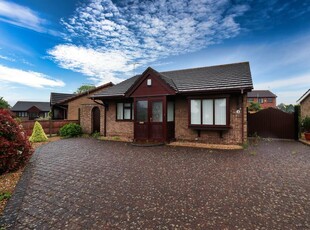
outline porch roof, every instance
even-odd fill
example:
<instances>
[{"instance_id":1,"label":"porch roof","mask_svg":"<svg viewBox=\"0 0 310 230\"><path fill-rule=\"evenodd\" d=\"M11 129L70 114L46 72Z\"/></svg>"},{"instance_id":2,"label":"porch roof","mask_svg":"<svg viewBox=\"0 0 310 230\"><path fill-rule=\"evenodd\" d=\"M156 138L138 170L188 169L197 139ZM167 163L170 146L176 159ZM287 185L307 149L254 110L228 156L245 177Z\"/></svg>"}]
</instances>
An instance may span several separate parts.
<instances>
[{"instance_id":1,"label":"porch roof","mask_svg":"<svg viewBox=\"0 0 310 230\"><path fill-rule=\"evenodd\" d=\"M247 62L243 62L241 63L237 63L205 67L170 71L159 72L159 77L161 78L172 88L179 94L185 93L216 90L219 91L239 89L252 89L253 87L249 63ZM93 98L104 98L121 97L125 96L127 91L137 82L142 75L136 75L100 93L90 96Z\"/></svg>"}]
</instances>

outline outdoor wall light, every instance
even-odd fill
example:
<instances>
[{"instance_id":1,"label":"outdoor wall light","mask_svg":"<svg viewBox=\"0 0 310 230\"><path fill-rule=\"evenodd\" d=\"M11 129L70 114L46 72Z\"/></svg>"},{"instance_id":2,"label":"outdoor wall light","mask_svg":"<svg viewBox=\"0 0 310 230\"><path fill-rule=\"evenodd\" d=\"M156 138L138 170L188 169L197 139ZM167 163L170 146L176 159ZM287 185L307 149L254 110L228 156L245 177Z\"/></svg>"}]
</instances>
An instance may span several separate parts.
<instances>
[{"instance_id":1,"label":"outdoor wall light","mask_svg":"<svg viewBox=\"0 0 310 230\"><path fill-rule=\"evenodd\" d=\"M147 86L151 86L152 84L152 79L147 79Z\"/></svg>"}]
</instances>

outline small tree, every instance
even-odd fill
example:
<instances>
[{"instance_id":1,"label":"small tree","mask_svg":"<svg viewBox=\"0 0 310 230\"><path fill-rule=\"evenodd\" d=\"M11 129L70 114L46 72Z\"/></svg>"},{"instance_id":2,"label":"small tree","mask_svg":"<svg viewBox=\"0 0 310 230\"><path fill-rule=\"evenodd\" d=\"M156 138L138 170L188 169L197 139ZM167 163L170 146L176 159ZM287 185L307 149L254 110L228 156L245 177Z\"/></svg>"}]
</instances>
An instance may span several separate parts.
<instances>
[{"instance_id":1,"label":"small tree","mask_svg":"<svg viewBox=\"0 0 310 230\"><path fill-rule=\"evenodd\" d=\"M251 102L248 108L250 112L251 111L255 111L256 112L262 109L261 105L257 102Z\"/></svg>"},{"instance_id":2,"label":"small tree","mask_svg":"<svg viewBox=\"0 0 310 230\"><path fill-rule=\"evenodd\" d=\"M5 100L4 101L3 97L0 97L0 109L9 109L10 107L9 103Z\"/></svg>"},{"instance_id":3,"label":"small tree","mask_svg":"<svg viewBox=\"0 0 310 230\"><path fill-rule=\"evenodd\" d=\"M44 142L48 140L48 139L41 125L37 120L35 123L31 137L28 139L32 142Z\"/></svg>"},{"instance_id":4,"label":"small tree","mask_svg":"<svg viewBox=\"0 0 310 230\"><path fill-rule=\"evenodd\" d=\"M78 94L86 92L91 90L95 88L97 88L93 85L83 85L79 87L75 93L76 94Z\"/></svg>"},{"instance_id":5,"label":"small tree","mask_svg":"<svg viewBox=\"0 0 310 230\"><path fill-rule=\"evenodd\" d=\"M27 138L26 134L21 125L17 121L12 118L12 116L8 110L0 109L0 175L4 173L16 170L24 166L29 159L32 153L30 144Z\"/></svg>"}]
</instances>

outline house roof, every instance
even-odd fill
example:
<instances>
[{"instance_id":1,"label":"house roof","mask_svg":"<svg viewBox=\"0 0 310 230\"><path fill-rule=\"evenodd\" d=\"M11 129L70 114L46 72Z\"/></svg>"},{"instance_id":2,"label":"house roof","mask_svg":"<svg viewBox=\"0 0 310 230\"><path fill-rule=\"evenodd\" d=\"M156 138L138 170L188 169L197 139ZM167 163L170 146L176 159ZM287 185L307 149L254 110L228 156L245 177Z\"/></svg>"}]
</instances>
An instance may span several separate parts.
<instances>
[{"instance_id":1,"label":"house roof","mask_svg":"<svg viewBox=\"0 0 310 230\"><path fill-rule=\"evenodd\" d=\"M54 105L60 102L61 101L62 101L71 97L75 96L75 94L69 94L59 93L51 92L50 99L50 105Z\"/></svg>"},{"instance_id":2,"label":"house roof","mask_svg":"<svg viewBox=\"0 0 310 230\"><path fill-rule=\"evenodd\" d=\"M17 102L11 109L11 111L27 111L32 107L34 106L38 108L39 110L48 112L49 110L50 112L50 103L48 102L43 102L25 101L17 101Z\"/></svg>"},{"instance_id":3,"label":"house roof","mask_svg":"<svg viewBox=\"0 0 310 230\"><path fill-rule=\"evenodd\" d=\"M297 103L300 103L307 98L310 94L310 89L308 89L297 101Z\"/></svg>"},{"instance_id":4,"label":"house roof","mask_svg":"<svg viewBox=\"0 0 310 230\"><path fill-rule=\"evenodd\" d=\"M277 96L270 91L268 90L252 90L252 91L247 93L247 97L250 98L264 97L265 98L276 98Z\"/></svg>"},{"instance_id":5,"label":"house roof","mask_svg":"<svg viewBox=\"0 0 310 230\"><path fill-rule=\"evenodd\" d=\"M108 88L112 86L114 86L115 85L111 82L104 84L97 87L86 92L78 94L73 94L73 96L66 98L63 100L57 101L57 104L60 104L69 102L73 100L77 99L86 95L89 95L95 93L100 93L102 91L106 90L106 88Z\"/></svg>"},{"instance_id":6,"label":"house roof","mask_svg":"<svg viewBox=\"0 0 310 230\"><path fill-rule=\"evenodd\" d=\"M195 92L211 90L246 89L252 89L253 87L249 63L247 62L241 62L243 63L238 63L214 66L205 67L188 69L171 71L161 72L158 73L161 78L172 88L178 93ZM93 96L94 98L107 97L114 97L125 96L126 93L138 80L141 75L136 75L106 90L101 93L95 94Z\"/></svg>"}]
</instances>

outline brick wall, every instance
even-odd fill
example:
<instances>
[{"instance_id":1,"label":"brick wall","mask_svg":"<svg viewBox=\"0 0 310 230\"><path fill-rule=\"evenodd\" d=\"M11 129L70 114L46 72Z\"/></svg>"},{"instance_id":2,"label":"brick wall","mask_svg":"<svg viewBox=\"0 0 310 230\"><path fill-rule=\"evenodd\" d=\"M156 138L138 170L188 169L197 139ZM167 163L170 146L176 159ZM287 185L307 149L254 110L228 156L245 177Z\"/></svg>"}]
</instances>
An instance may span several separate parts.
<instances>
[{"instance_id":1,"label":"brick wall","mask_svg":"<svg viewBox=\"0 0 310 230\"><path fill-rule=\"evenodd\" d=\"M307 97L307 98L303 100L300 104L301 108L301 117L304 117L309 116L310 118L310 96Z\"/></svg>"},{"instance_id":2,"label":"brick wall","mask_svg":"<svg viewBox=\"0 0 310 230\"><path fill-rule=\"evenodd\" d=\"M260 104L263 109L271 107L275 108L276 106L276 98L272 98L272 102L269 103L267 99L268 98L263 98L263 103ZM256 98L251 98L254 100L252 101L257 103L258 101L258 99ZM249 102L248 101L247 106L249 106L251 102Z\"/></svg>"},{"instance_id":3,"label":"brick wall","mask_svg":"<svg viewBox=\"0 0 310 230\"><path fill-rule=\"evenodd\" d=\"M94 104L83 104L81 105L80 106L80 124L84 133L90 134L93 132L92 127L92 110L94 107L98 107L100 111L100 132L102 136L104 132L104 108L102 105Z\"/></svg>"},{"instance_id":4,"label":"brick wall","mask_svg":"<svg viewBox=\"0 0 310 230\"><path fill-rule=\"evenodd\" d=\"M246 95L244 95L243 112L239 113L236 112L238 107L236 106L241 105L241 95L230 96L230 124L231 128L227 131L223 131L222 139L219 131L208 131L202 130L199 138L197 131L192 129L188 128L188 106L186 98L182 97L177 97L175 103L175 136L177 140L182 140L193 141L197 140L201 142L217 144L240 144L247 140L246 113ZM244 124L242 128L242 125L242 116L244 116ZM242 130L243 128L244 136L242 141Z\"/></svg>"},{"instance_id":5,"label":"brick wall","mask_svg":"<svg viewBox=\"0 0 310 230\"><path fill-rule=\"evenodd\" d=\"M86 97L88 97L88 95L85 95L85 96L78 98L74 100L68 102L68 118L66 119L73 120L78 120L79 117L78 112L80 107L80 110L83 105L93 105L95 106L99 104L97 104L90 99Z\"/></svg>"},{"instance_id":6,"label":"brick wall","mask_svg":"<svg viewBox=\"0 0 310 230\"><path fill-rule=\"evenodd\" d=\"M110 102L109 104L109 108L107 112L107 136L120 136L132 139L134 138L134 133L133 135L134 127L134 122L132 121L116 121L116 103L114 102Z\"/></svg>"}]
</instances>

